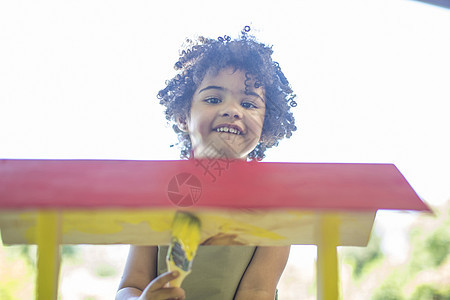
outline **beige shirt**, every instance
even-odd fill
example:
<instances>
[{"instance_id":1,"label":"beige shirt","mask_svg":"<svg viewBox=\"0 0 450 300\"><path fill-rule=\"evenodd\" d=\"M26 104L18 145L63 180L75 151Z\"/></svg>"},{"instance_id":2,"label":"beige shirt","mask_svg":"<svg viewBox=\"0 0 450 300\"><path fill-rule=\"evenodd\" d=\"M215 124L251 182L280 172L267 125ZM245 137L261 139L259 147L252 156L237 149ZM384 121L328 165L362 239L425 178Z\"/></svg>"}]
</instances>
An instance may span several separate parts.
<instances>
[{"instance_id":1,"label":"beige shirt","mask_svg":"<svg viewBox=\"0 0 450 300\"><path fill-rule=\"evenodd\" d=\"M232 300L236 292L242 277L255 251L256 247L244 246L200 246L197 251L192 267L192 271L183 282L181 287L186 291L186 299L199 300L205 299L224 300ZM167 271L166 263L165 259L167 254L168 246L158 246L158 275Z\"/></svg>"}]
</instances>

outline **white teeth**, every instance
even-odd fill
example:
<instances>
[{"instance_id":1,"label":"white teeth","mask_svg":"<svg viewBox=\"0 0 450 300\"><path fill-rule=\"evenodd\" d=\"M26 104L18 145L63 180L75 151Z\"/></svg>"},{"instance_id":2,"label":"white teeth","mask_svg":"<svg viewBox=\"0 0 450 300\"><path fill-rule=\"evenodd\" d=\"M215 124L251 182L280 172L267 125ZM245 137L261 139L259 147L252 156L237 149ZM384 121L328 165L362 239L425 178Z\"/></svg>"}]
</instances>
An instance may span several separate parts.
<instances>
[{"instance_id":1,"label":"white teeth","mask_svg":"<svg viewBox=\"0 0 450 300\"><path fill-rule=\"evenodd\" d=\"M233 128L223 127L221 127L216 129L217 132L228 132L239 135L242 133L238 130Z\"/></svg>"},{"instance_id":2,"label":"white teeth","mask_svg":"<svg viewBox=\"0 0 450 300\"><path fill-rule=\"evenodd\" d=\"M239 135L242 133L238 130L233 128L230 128L230 132L234 133L235 134Z\"/></svg>"}]
</instances>

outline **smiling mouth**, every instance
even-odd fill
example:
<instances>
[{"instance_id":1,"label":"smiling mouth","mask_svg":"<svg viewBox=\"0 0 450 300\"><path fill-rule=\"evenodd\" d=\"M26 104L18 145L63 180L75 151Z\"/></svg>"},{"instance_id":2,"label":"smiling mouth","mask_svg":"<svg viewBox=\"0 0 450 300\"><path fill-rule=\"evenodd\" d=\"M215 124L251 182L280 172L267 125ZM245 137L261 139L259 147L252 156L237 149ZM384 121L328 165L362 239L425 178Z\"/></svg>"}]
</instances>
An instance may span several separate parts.
<instances>
[{"instance_id":1,"label":"smiling mouth","mask_svg":"<svg viewBox=\"0 0 450 300\"><path fill-rule=\"evenodd\" d=\"M219 127L215 129L214 130L214 131L219 132L232 133L230 134L242 135L241 131L238 130L234 128L228 127Z\"/></svg>"}]
</instances>

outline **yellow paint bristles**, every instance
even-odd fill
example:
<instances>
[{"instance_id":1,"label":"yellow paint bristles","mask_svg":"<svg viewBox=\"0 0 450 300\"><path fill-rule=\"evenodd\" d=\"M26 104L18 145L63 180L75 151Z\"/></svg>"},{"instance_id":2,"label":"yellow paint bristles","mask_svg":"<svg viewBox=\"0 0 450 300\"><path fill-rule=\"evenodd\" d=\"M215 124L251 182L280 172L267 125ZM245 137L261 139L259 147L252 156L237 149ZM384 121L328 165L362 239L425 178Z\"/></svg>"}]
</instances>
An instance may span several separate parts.
<instances>
[{"instance_id":1,"label":"yellow paint bristles","mask_svg":"<svg viewBox=\"0 0 450 300\"><path fill-rule=\"evenodd\" d=\"M166 260L168 269L170 271L179 271L180 275L178 278L170 282L170 286L176 287L180 287L183 280L190 272L193 260L200 242L201 232L201 222L196 216L188 212L178 211L175 215L172 225L172 240L168 252Z\"/></svg>"}]
</instances>

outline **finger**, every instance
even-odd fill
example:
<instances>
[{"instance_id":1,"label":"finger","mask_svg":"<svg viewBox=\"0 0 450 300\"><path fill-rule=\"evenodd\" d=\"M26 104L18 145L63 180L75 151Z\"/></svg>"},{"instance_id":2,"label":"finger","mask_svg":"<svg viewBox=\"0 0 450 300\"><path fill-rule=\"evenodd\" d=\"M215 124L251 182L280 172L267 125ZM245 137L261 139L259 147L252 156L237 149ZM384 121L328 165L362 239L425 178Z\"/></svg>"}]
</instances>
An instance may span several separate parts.
<instances>
[{"instance_id":1,"label":"finger","mask_svg":"<svg viewBox=\"0 0 450 300\"><path fill-rule=\"evenodd\" d=\"M148 291L154 291L162 288L170 281L176 278L180 275L178 271L173 271L171 272L167 272L162 274L153 280L146 289L148 289Z\"/></svg>"}]
</instances>

